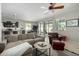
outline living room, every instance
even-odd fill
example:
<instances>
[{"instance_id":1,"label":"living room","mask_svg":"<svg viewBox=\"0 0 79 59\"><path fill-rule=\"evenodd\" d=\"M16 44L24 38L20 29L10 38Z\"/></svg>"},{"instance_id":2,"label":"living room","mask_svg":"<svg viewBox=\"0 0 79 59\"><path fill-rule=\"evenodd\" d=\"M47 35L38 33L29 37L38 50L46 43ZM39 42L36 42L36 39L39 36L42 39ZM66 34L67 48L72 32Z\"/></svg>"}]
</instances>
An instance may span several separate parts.
<instances>
[{"instance_id":1,"label":"living room","mask_svg":"<svg viewBox=\"0 0 79 59\"><path fill-rule=\"evenodd\" d=\"M17 55L15 56L21 55L30 56L28 55L34 56L38 56L38 54L41 56L49 56L47 55L54 56L78 56L79 54L79 50L78 45L79 45L78 41L79 43L79 38L78 34L79 36L78 30L79 32L79 22L78 24L79 20L79 6L78 8L79 4L77 3L62 3L64 4L60 3L60 4L57 3L56 2L55 7L58 6L65 6L59 9L53 9L49 8L49 7L54 4L50 3L2 3L0 4L1 10L1 21L0 25L1 25L0 29L3 31L0 32L2 35L0 36L1 40L1 43L0 43L2 47L1 48L1 56L10 56L15 55L13 56ZM39 45L42 41L43 42L46 41L45 44L47 44L46 50L47 49L50 50L45 53L45 51L41 52L43 51L36 51L38 50L34 48L39 48L39 47L35 43L39 43ZM11 52L14 50L15 51L16 49L16 53ZM58 35L56 36L58 37L50 37L53 36ZM31 44L29 44L25 42L29 42ZM40 48L41 49L45 50L44 48ZM22 52L18 54L19 51L20 51ZM27 51L26 50L26 48L28 48L30 49L27 49ZM31 40L28 40L29 38ZM28 51L32 51L30 52L28 52ZM25 54L22 53L25 52L27 53L23 53ZM35 35L37 36L32 36ZM27 44L26 46L24 45ZM25 47L21 47L24 46L25 46ZM72 7L73 5L73 9ZM25 40L26 38L27 40ZM64 40L64 44L63 42ZM4 46L5 44L5 48ZM17 41L19 42L16 42ZM9 43L6 43L7 42ZM43 43L42 44L43 46ZM38 52L40 53L37 53ZM40 55L41 54L43 55Z\"/></svg>"}]
</instances>

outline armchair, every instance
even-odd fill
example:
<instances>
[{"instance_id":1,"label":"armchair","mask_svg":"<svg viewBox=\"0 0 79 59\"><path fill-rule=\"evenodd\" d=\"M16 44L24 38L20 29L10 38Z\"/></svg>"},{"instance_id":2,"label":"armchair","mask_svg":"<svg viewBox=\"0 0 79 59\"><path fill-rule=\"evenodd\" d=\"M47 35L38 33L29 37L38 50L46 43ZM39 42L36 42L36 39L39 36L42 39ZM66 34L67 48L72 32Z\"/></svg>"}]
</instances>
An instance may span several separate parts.
<instances>
[{"instance_id":1,"label":"armchair","mask_svg":"<svg viewBox=\"0 0 79 59\"><path fill-rule=\"evenodd\" d=\"M58 50L64 50L65 43L66 37L66 36L61 35L57 33L48 33L49 37L50 44L51 44L53 49Z\"/></svg>"},{"instance_id":2,"label":"armchair","mask_svg":"<svg viewBox=\"0 0 79 59\"><path fill-rule=\"evenodd\" d=\"M49 37L50 44L52 45L52 40L57 40L62 41L66 41L66 36L64 36L60 34L56 33L48 33Z\"/></svg>"},{"instance_id":3,"label":"armchair","mask_svg":"<svg viewBox=\"0 0 79 59\"><path fill-rule=\"evenodd\" d=\"M48 33L49 37L50 44L52 45L52 40L58 40L58 33Z\"/></svg>"}]
</instances>

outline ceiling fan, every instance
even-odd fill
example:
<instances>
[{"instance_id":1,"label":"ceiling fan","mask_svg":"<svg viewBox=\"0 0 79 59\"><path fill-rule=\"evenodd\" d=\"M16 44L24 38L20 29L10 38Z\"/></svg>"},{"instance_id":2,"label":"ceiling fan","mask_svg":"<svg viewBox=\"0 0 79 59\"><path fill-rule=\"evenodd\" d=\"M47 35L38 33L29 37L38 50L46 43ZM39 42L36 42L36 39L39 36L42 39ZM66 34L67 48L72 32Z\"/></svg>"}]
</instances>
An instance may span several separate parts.
<instances>
[{"instance_id":1,"label":"ceiling fan","mask_svg":"<svg viewBox=\"0 0 79 59\"><path fill-rule=\"evenodd\" d=\"M63 9L64 7L64 5L63 4L51 3L50 2L49 10L58 9Z\"/></svg>"},{"instance_id":2,"label":"ceiling fan","mask_svg":"<svg viewBox=\"0 0 79 59\"><path fill-rule=\"evenodd\" d=\"M64 7L64 5L60 3L50 3L48 7L49 8L45 7L41 7L42 9L48 9L43 12L44 13L48 13L50 11L58 10L59 9L63 9Z\"/></svg>"}]
</instances>

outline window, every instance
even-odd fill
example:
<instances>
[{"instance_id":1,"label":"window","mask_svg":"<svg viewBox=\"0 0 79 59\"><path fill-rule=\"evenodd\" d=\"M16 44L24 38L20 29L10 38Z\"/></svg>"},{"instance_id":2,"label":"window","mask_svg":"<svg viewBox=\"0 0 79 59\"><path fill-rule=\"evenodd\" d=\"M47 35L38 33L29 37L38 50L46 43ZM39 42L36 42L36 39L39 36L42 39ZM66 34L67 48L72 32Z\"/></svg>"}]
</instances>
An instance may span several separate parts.
<instances>
[{"instance_id":1,"label":"window","mask_svg":"<svg viewBox=\"0 0 79 59\"><path fill-rule=\"evenodd\" d=\"M42 34L43 32L43 23L41 23L41 27L40 28Z\"/></svg>"},{"instance_id":2,"label":"window","mask_svg":"<svg viewBox=\"0 0 79 59\"><path fill-rule=\"evenodd\" d=\"M39 34L43 34L44 30L44 28L43 30L44 24L43 23L39 23Z\"/></svg>"},{"instance_id":3,"label":"window","mask_svg":"<svg viewBox=\"0 0 79 59\"><path fill-rule=\"evenodd\" d=\"M40 27L41 27L39 22L38 27L38 31L40 35Z\"/></svg>"},{"instance_id":4,"label":"window","mask_svg":"<svg viewBox=\"0 0 79 59\"><path fill-rule=\"evenodd\" d=\"M52 32L53 28L53 24L51 23L50 22L48 32Z\"/></svg>"},{"instance_id":5,"label":"window","mask_svg":"<svg viewBox=\"0 0 79 59\"><path fill-rule=\"evenodd\" d=\"M58 30L66 30L66 22L64 21L59 21L58 24Z\"/></svg>"},{"instance_id":6,"label":"window","mask_svg":"<svg viewBox=\"0 0 79 59\"><path fill-rule=\"evenodd\" d=\"M50 23L39 23L39 28L38 26L39 30L39 34L44 34L45 33L52 32L53 28L53 22L48 22Z\"/></svg>"},{"instance_id":7,"label":"window","mask_svg":"<svg viewBox=\"0 0 79 59\"><path fill-rule=\"evenodd\" d=\"M26 31L30 31L32 28L32 24L30 23L26 23Z\"/></svg>"},{"instance_id":8,"label":"window","mask_svg":"<svg viewBox=\"0 0 79 59\"><path fill-rule=\"evenodd\" d=\"M47 34L49 31L49 26L46 22L45 27Z\"/></svg>"},{"instance_id":9,"label":"window","mask_svg":"<svg viewBox=\"0 0 79 59\"><path fill-rule=\"evenodd\" d=\"M53 28L53 23L46 23L45 27L47 32L48 34L48 32L52 32Z\"/></svg>"}]
</instances>

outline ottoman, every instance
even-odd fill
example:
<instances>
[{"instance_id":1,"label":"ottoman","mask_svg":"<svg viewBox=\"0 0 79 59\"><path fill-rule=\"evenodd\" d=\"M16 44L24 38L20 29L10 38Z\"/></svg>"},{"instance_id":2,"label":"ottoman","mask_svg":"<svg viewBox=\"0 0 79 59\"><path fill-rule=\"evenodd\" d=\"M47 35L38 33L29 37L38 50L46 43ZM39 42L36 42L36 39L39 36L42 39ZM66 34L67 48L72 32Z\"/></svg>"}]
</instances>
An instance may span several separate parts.
<instances>
[{"instance_id":1,"label":"ottoman","mask_svg":"<svg viewBox=\"0 0 79 59\"><path fill-rule=\"evenodd\" d=\"M65 45L64 41L54 40L53 39L53 44L52 45L53 49L58 50L64 50Z\"/></svg>"}]
</instances>

